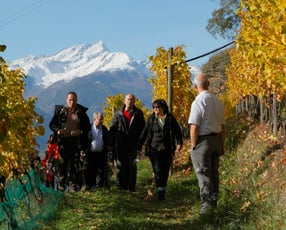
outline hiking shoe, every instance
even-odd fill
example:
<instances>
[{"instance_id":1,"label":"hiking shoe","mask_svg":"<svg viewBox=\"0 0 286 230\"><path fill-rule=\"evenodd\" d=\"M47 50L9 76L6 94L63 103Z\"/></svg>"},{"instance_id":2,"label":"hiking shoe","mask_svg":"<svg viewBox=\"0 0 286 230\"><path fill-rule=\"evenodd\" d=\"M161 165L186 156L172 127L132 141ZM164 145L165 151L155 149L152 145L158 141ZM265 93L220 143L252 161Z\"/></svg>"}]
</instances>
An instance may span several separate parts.
<instances>
[{"instance_id":1,"label":"hiking shoe","mask_svg":"<svg viewBox=\"0 0 286 230\"><path fill-rule=\"evenodd\" d=\"M98 190L98 187L96 186L92 186L89 191L93 192Z\"/></svg>"},{"instance_id":2,"label":"hiking shoe","mask_svg":"<svg viewBox=\"0 0 286 230\"><path fill-rule=\"evenodd\" d=\"M135 188L129 188L129 192L134 193L136 192Z\"/></svg>"},{"instance_id":3,"label":"hiking shoe","mask_svg":"<svg viewBox=\"0 0 286 230\"><path fill-rule=\"evenodd\" d=\"M206 214L213 213L215 210L215 206L214 208L211 204L207 203L203 203L200 210L200 214Z\"/></svg>"},{"instance_id":4,"label":"hiking shoe","mask_svg":"<svg viewBox=\"0 0 286 230\"><path fill-rule=\"evenodd\" d=\"M73 193L77 192L76 191L75 185L71 185L70 187L69 185L69 192Z\"/></svg>"}]
</instances>

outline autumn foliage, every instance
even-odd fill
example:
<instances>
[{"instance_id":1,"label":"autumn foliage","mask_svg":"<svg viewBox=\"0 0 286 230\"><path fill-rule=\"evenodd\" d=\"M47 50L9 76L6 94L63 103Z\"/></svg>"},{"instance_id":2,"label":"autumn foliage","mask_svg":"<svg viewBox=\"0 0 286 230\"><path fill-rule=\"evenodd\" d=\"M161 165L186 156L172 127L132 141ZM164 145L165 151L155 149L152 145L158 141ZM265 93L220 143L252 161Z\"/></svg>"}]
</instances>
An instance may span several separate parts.
<instances>
[{"instance_id":1,"label":"autumn foliage","mask_svg":"<svg viewBox=\"0 0 286 230\"><path fill-rule=\"evenodd\" d=\"M241 19L241 27L237 34L236 47L230 51L231 63L227 69L228 82L227 82L229 99L233 104L237 104L244 96L251 95L255 95L260 98L269 96L274 94L277 95L277 99L281 98L286 89L286 55L286 2L283 0L241 0L240 7L238 14Z\"/></svg>"},{"instance_id":2,"label":"autumn foliage","mask_svg":"<svg viewBox=\"0 0 286 230\"><path fill-rule=\"evenodd\" d=\"M161 47L157 49L157 53L156 56L150 56L149 58L152 64L150 69L153 73L153 76L149 80L153 87L153 98L154 100L159 98L167 100L168 96L167 85L167 70L171 69L172 80L171 83L172 90L171 99L171 110L173 114L181 125L183 127L187 127L187 122L189 114L191 104L194 99L196 94L192 88L191 76L188 64L185 61L186 54L182 46L178 46L173 49L172 55L170 60L169 51Z\"/></svg>"},{"instance_id":3,"label":"autumn foliage","mask_svg":"<svg viewBox=\"0 0 286 230\"><path fill-rule=\"evenodd\" d=\"M0 144L0 175L5 178L9 178L14 176L19 175L27 170L32 162L37 157L36 144L36 137L43 134L44 130L43 126L36 124L40 124L43 122L43 118L34 111L36 98L23 99L24 85L24 78L25 76L20 69L10 70L4 60L1 57L0 68Z\"/></svg>"}]
</instances>

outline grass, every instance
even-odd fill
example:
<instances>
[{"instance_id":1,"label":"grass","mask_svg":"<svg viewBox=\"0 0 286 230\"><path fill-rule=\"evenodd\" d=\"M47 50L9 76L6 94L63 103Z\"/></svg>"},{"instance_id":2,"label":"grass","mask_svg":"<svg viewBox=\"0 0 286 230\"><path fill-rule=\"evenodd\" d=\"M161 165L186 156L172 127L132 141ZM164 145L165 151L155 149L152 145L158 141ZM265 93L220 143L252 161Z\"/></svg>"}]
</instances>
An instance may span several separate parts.
<instances>
[{"instance_id":1,"label":"grass","mask_svg":"<svg viewBox=\"0 0 286 230\"><path fill-rule=\"evenodd\" d=\"M56 218L51 222L42 228L45 229L135 229L185 229L191 225L193 216L197 214L198 207L192 207L198 201L198 191L196 179L188 175L180 178L177 174L170 177L169 183L165 201L159 201L154 190L155 186L153 181L150 161L146 158L142 158L138 164L137 192L131 193L124 191L120 191L113 185L110 190L104 189L100 189L94 192L90 192L66 193L64 198L62 207L58 212Z\"/></svg>"},{"instance_id":2,"label":"grass","mask_svg":"<svg viewBox=\"0 0 286 230\"><path fill-rule=\"evenodd\" d=\"M162 229L223 230L286 229L286 216L285 212L286 204L285 190L286 185L285 156L284 146L276 139L268 138L272 135L266 134L265 128L258 127L245 131L245 122L241 126L235 125L235 129L239 129L236 133L243 135L239 142L231 144L237 146L234 151L227 154L221 159L220 176L221 180L220 195L217 212L212 214L199 215L200 206L198 185L188 157L189 153L189 147L187 143L176 161L175 169L169 179L165 201L158 201L155 191L155 186L149 159L142 157L138 163L137 192L131 193L118 190L114 184L110 190L104 189L93 192L66 193L60 207L53 220L48 223L43 223L40 229L126 229ZM232 132L231 127L228 128Z\"/></svg>"},{"instance_id":3,"label":"grass","mask_svg":"<svg viewBox=\"0 0 286 230\"><path fill-rule=\"evenodd\" d=\"M92 192L66 193L62 205L53 221L42 226L42 229L143 229L212 229L216 229L223 224L219 217L224 211L220 209L216 215L199 215L200 206L199 201L199 191L196 178L193 173L189 174L184 171L178 171L170 176L167 188L166 201L159 201L155 192L155 185L152 176L151 166L148 158L142 158L138 164L138 172L137 193L131 193L124 191L120 191L113 185L110 190L102 189ZM225 219L228 216L224 213Z\"/></svg>"}]
</instances>

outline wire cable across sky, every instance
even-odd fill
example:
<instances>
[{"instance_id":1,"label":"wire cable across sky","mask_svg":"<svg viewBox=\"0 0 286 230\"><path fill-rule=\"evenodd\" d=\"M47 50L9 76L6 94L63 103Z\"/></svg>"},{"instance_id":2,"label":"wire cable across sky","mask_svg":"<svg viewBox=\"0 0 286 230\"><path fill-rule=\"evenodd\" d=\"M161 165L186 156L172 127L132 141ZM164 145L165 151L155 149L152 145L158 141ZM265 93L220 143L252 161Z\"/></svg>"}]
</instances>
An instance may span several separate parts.
<instances>
[{"instance_id":1,"label":"wire cable across sky","mask_svg":"<svg viewBox=\"0 0 286 230\"><path fill-rule=\"evenodd\" d=\"M230 45L234 44L234 41L230 42L225 45L211 51L206 53L190 59L189 59L184 62L188 62L201 58L216 52Z\"/></svg>"},{"instance_id":2,"label":"wire cable across sky","mask_svg":"<svg viewBox=\"0 0 286 230\"><path fill-rule=\"evenodd\" d=\"M40 0L25 8L16 12L13 14L2 19L0 19L0 28L4 27L5 26L15 20L22 16L23 16L36 9L40 7L48 2L48 0Z\"/></svg>"}]
</instances>

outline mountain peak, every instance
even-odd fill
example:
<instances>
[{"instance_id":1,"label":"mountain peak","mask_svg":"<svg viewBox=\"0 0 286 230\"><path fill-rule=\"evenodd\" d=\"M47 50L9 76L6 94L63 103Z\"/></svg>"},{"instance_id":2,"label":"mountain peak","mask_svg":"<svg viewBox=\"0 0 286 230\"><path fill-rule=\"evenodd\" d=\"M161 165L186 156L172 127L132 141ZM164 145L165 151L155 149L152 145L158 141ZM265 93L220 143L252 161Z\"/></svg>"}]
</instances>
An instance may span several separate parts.
<instances>
[{"instance_id":1,"label":"mountain peak","mask_svg":"<svg viewBox=\"0 0 286 230\"><path fill-rule=\"evenodd\" d=\"M81 44L75 45L69 48L64 49L60 51L54 55L53 56L63 61L67 59L67 60L71 60L69 59L73 58L79 59L85 57L90 58L95 57L105 52L110 52L109 50L102 41L100 41L94 44Z\"/></svg>"}]
</instances>

